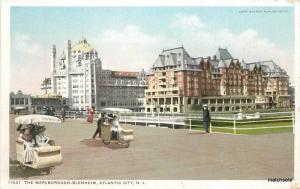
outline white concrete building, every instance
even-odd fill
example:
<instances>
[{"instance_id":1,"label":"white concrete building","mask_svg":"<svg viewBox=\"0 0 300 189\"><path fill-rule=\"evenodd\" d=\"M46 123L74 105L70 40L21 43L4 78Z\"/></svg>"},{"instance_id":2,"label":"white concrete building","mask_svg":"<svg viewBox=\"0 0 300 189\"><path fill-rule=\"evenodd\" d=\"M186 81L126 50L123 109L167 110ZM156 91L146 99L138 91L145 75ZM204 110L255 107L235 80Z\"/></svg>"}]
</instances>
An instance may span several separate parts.
<instances>
[{"instance_id":1,"label":"white concrete building","mask_svg":"<svg viewBox=\"0 0 300 189\"><path fill-rule=\"evenodd\" d=\"M100 110L104 108L111 107L128 108L137 111L144 111L144 91L147 87L145 77L145 72L143 69L139 72L117 71L102 69L102 62L98 56L98 52L84 39L72 46L70 40L67 41L65 48L58 57L57 54L55 45L52 46L51 51L51 79L43 82L41 88L45 94L50 87L53 94L57 94L68 99L68 105L70 109L77 110L85 110L94 106L96 110ZM51 83L51 87L47 86Z\"/></svg>"},{"instance_id":2,"label":"white concrete building","mask_svg":"<svg viewBox=\"0 0 300 189\"><path fill-rule=\"evenodd\" d=\"M98 57L98 52L86 41L88 40L83 39L76 44L72 46L71 42L72 41L68 40L64 49L61 54L57 57L56 46L54 45L52 46L51 51L51 88L53 93L61 95L64 97L69 99L69 108L77 110L84 110L93 107L97 107L97 101L96 78L96 70L101 69L101 61Z\"/></svg>"}]
</instances>

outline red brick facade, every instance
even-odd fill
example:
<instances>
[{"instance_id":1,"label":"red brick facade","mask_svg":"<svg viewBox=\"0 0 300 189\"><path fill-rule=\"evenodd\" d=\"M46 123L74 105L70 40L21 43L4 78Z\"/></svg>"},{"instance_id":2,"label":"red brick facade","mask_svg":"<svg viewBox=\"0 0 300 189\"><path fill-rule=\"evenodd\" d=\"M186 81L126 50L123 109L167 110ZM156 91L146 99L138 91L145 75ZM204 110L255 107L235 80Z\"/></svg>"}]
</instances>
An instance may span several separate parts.
<instances>
[{"instance_id":1,"label":"red brick facade","mask_svg":"<svg viewBox=\"0 0 300 189\"><path fill-rule=\"evenodd\" d=\"M240 96L240 99L246 98L239 101L240 103L249 101L253 102L256 96L261 96L272 97L272 100L280 95L288 95L288 76L283 76L271 77L264 72L262 67L258 62L257 64L251 63L249 65L236 59L218 60L215 55L214 59L208 58L195 59L188 57L195 62L190 65L192 68L181 68L182 66L178 69L179 65L174 64L168 65L163 65L165 59L158 60L157 67L153 67L152 73L148 74L147 80L148 90L146 90L146 109L153 111L153 107L147 107L147 105L153 105L153 101L158 103L160 106L156 105L159 109L164 111L166 108L172 112L172 106L168 107L165 103L169 100L165 98L174 97L170 99L177 111L186 111L190 108L181 107L180 105L202 104L201 99L216 97L216 99L220 99L228 97L236 97ZM261 103L269 103L268 98L262 98L260 99L267 99ZM180 101L177 107L173 100ZM220 102L225 103L225 101L219 100ZM159 111L156 107L155 111ZM183 48L183 53L186 53ZM246 97L251 97L250 100ZM164 56L168 57L168 54Z\"/></svg>"}]
</instances>

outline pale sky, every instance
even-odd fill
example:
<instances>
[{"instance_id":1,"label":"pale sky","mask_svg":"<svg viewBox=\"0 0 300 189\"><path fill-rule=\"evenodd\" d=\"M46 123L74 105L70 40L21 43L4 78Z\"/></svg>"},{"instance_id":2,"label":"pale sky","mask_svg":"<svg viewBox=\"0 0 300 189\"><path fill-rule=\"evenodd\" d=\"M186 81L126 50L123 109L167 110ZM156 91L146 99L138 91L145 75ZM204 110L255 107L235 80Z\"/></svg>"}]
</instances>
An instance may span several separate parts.
<instances>
[{"instance_id":1,"label":"pale sky","mask_svg":"<svg viewBox=\"0 0 300 189\"><path fill-rule=\"evenodd\" d=\"M103 68L108 69L127 71L140 71L143 67L146 71L151 67L160 52L164 49L177 47L183 45L192 57L205 57L214 55L218 47L227 48L234 58L243 59L247 62L263 60L273 60L288 72L289 76L293 81L294 23L294 7L288 7L63 7L24 7L20 6L11 8L11 58L10 89L15 92L21 90L26 93L35 94L41 94L40 85L43 79L50 76L50 48L52 44L56 44L59 56L66 40L70 39L73 45L83 37L87 39L90 44L96 48L102 60Z\"/></svg>"}]
</instances>

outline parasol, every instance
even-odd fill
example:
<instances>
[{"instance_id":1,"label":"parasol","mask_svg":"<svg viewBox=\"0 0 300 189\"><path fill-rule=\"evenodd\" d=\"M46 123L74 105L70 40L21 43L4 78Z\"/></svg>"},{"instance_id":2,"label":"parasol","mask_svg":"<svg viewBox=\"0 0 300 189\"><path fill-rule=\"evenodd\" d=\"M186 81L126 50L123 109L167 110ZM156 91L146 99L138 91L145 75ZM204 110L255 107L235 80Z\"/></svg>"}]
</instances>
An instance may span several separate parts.
<instances>
[{"instance_id":1,"label":"parasol","mask_svg":"<svg viewBox=\"0 0 300 189\"><path fill-rule=\"evenodd\" d=\"M39 115L35 114L33 115L28 115L20 116L16 118L15 119L15 123L22 124L29 124L46 123L61 123L61 119L58 118L53 116L43 115Z\"/></svg>"}]
</instances>

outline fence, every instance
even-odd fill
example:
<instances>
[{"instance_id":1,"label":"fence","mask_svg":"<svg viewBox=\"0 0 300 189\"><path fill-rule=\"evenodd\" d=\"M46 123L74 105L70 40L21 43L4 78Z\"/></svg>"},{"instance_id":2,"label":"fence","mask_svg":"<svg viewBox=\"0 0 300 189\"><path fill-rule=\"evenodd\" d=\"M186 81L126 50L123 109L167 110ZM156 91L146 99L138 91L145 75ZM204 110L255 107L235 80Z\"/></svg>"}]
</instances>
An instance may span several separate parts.
<instances>
[{"instance_id":1,"label":"fence","mask_svg":"<svg viewBox=\"0 0 300 189\"><path fill-rule=\"evenodd\" d=\"M289 132L294 130L295 120L294 112L278 112L274 113L266 113L244 114L241 113L237 114L233 114L230 116L222 117L224 116L212 116L211 127L210 126L211 132L217 132L235 134L261 134L265 133L284 132ZM191 119L188 121L193 123L190 126L190 130L197 130L201 127L200 120Z\"/></svg>"},{"instance_id":2,"label":"fence","mask_svg":"<svg viewBox=\"0 0 300 189\"><path fill-rule=\"evenodd\" d=\"M212 132L216 132L235 134L254 134L276 132L294 131L295 117L294 112L273 112L271 113L254 113L250 114L244 113L212 113L211 118L212 118L210 130ZM202 113L166 113L162 114L158 113L143 113L133 112L131 113L123 113L119 114L119 119L120 123L136 125L142 125L152 127L166 127L174 129L186 129L190 131L199 131L204 130L202 124ZM66 111L66 118L84 118L87 116L86 113L82 112L79 113L75 111ZM95 115L95 120L97 117ZM59 112L57 115L59 116Z\"/></svg>"},{"instance_id":3,"label":"fence","mask_svg":"<svg viewBox=\"0 0 300 189\"><path fill-rule=\"evenodd\" d=\"M135 125L143 125L153 127L167 127L175 129L176 128L182 128L184 125L184 115L182 114L167 114L151 113L153 114L147 113L121 113L119 121L122 123L127 124L129 123Z\"/></svg>"},{"instance_id":4,"label":"fence","mask_svg":"<svg viewBox=\"0 0 300 189\"><path fill-rule=\"evenodd\" d=\"M263 133L284 132L288 132L293 131L295 122L294 112L277 112L273 113L260 113L248 114L244 113L230 114L212 114L212 118L210 130L212 132L216 132L236 134L258 134ZM120 122L125 124L129 123L135 125L140 125L160 127L179 128L186 129L190 131L199 131L204 130L202 124L202 115L198 113L199 114L164 114L154 113L150 114L144 113L129 113L125 114L120 114Z\"/></svg>"}]
</instances>

